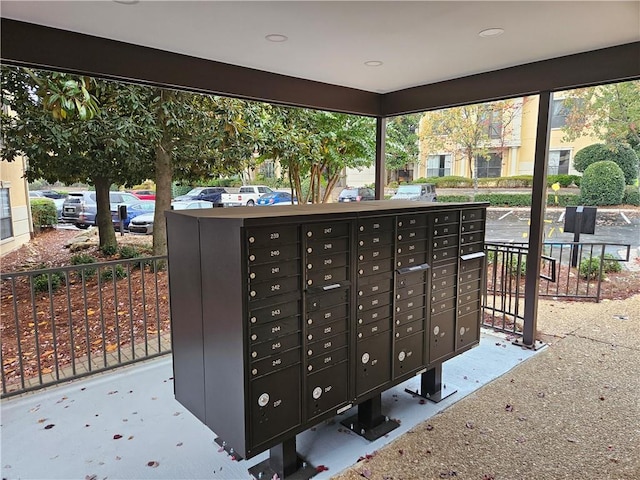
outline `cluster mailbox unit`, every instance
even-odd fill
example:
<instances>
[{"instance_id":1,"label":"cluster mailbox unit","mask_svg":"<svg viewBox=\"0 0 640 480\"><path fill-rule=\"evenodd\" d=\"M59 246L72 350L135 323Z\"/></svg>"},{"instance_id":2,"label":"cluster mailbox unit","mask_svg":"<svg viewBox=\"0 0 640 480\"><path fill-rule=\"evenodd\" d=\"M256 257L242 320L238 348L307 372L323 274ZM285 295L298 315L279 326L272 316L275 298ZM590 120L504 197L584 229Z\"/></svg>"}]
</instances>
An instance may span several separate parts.
<instances>
[{"instance_id":1,"label":"cluster mailbox unit","mask_svg":"<svg viewBox=\"0 0 640 480\"><path fill-rule=\"evenodd\" d=\"M400 201L372 201L363 203L169 211L167 217L175 394L178 400L219 436L217 441L238 458L250 458L270 448L270 459L250 470L256 478L271 478L273 472L281 478L309 478L316 471L295 455L295 435L358 404L357 414L341 422L368 439L375 439L397 426L380 412L381 393L416 375L421 375L421 391L417 393L437 401L443 396L442 362L479 344L482 290L485 278L484 239L486 203L443 204Z\"/></svg>"}]
</instances>

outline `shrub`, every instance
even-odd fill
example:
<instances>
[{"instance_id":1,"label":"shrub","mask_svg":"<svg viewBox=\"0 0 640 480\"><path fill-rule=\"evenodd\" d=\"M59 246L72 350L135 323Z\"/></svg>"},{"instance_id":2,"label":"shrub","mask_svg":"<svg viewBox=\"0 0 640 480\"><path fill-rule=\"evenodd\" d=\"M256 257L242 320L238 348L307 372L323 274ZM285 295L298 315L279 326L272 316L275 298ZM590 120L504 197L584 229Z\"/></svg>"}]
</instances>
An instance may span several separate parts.
<instances>
[{"instance_id":1,"label":"shrub","mask_svg":"<svg viewBox=\"0 0 640 480\"><path fill-rule=\"evenodd\" d=\"M490 194L477 194L475 197L475 201L482 202L489 202L493 206L531 206L531 194L514 194L492 193Z\"/></svg>"},{"instance_id":2,"label":"shrub","mask_svg":"<svg viewBox=\"0 0 640 480\"><path fill-rule=\"evenodd\" d=\"M473 185L472 179L467 178L458 176L444 176L442 177L431 177L427 178L425 182L421 183L432 183L436 185L436 187L443 188L465 188L472 187Z\"/></svg>"},{"instance_id":3,"label":"shrub","mask_svg":"<svg viewBox=\"0 0 640 480\"><path fill-rule=\"evenodd\" d=\"M467 202L471 201L471 197L468 195L438 195L437 198L439 203L450 203Z\"/></svg>"},{"instance_id":4,"label":"shrub","mask_svg":"<svg viewBox=\"0 0 640 480\"><path fill-rule=\"evenodd\" d=\"M627 185L624 191L622 203L628 205L640 206L640 189L636 186L631 185Z\"/></svg>"},{"instance_id":5,"label":"shrub","mask_svg":"<svg viewBox=\"0 0 640 480\"><path fill-rule=\"evenodd\" d=\"M112 256L116 254L117 252L117 246L115 245L105 245L101 247L100 246L100 251L106 256Z\"/></svg>"},{"instance_id":6,"label":"shrub","mask_svg":"<svg viewBox=\"0 0 640 480\"><path fill-rule=\"evenodd\" d=\"M49 282L51 285L51 289L54 293L60 286L63 282L65 278L63 272L53 272L51 273L44 273L33 277L32 282L34 290L37 293L49 292Z\"/></svg>"},{"instance_id":7,"label":"shrub","mask_svg":"<svg viewBox=\"0 0 640 480\"><path fill-rule=\"evenodd\" d=\"M57 212L55 204L52 199L42 198L30 199L33 225L35 231L38 232L43 228L53 226L57 224Z\"/></svg>"},{"instance_id":8,"label":"shrub","mask_svg":"<svg viewBox=\"0 0 640 480\"><path fill-rule=\"evenodd\" d=\"M579 267L579 272L582 277L588 280L597 279L600 274L601 268L601 259L598 255L582 260ZM621 267L619 261L612 254L605 254L602 263L602 273L616 273L621 271Z\"/></svg>"},{"instance_id":9,"label":"shrub","mask_svg":"<svg viewBox=\"0 0 640 480\"><path fill-rule=\"evenodd\" d=\"M587 167L584 173L581 185L581 196L582 202L586 205L619 205L623 198L625 185L624 174L618 165L612 161L602 161L591 164Z\"/></svg>"},{"instance_id":10,"label":"shrub","mask_svg":"<svg viewBox=\"0 0 640 480\"><path fill-rule=\"evenodd\" d=\"M600 161L612 161L620 167L624 176L625 184L632 185L638 177L638 157L635 151L629 147L621 144L615 145L593 144L577 152L574 159L574 168L581 172L585 172L588 167L593 164Z\"/></svg>"},{"instance_id":11,"label":"shrub","mask_svg":"<svg viewBox=\"0 0 640 480\"><path fill-rule=\"evenodd\" d=\"M504 188L517 188L532 187L533 183L533 175L520 175L518 176L504 177L500 177L496 179L496 186Z\"/></svg>"},{"instance_id":12,"label":"shrub","mask_svg":"<svg viewBox=\"0 0 640 480\"><path fill-rule=\"evenodd\" d=\"M74 254L70 259L70 263L73 265L84 265L96 263L96 259L90 255L85 253ZM84 273L84 278L89 278L94 276L96 272L96 268L90 268L87 267L76 270L76 273L80 279Z\"/></svg>"},{"instance_id":13,"label":"shrub","mask_svg":"<svg viewBox=\"0 0 640 480\"><path fill-rule=\"evenodd\" d=\"M139 251L135 246L127 245L123 245L119 250L119 254L120 258L125 259L127 259L136 258L140 256L140 252Z\"/></svg>"},{"instance_id":14,"label":"shrub","mask_svg":"<svg viewBox=\"0 0 640 480\"><path fill-rule=\"evenodd\" d=\"M566 188L574 184L579 187L580 181L580 176L575 175L561 174L555 175L548 175L547 180L547 186L550 186L557 182L562 187Z\"/></svg>"},{"instance_id":15,"label":"shrub","mask_svg":"<svg viewBox=\"0 0 640 480\"><path fill-rule=\"evenodd\" d=\"M100 275L101 281L105 282L113 279L115 274L116 281L118 279L127 278L127 271L122 265L118 264L116 265L112 265L104 268Z\"/></svg>"}]
</instances>

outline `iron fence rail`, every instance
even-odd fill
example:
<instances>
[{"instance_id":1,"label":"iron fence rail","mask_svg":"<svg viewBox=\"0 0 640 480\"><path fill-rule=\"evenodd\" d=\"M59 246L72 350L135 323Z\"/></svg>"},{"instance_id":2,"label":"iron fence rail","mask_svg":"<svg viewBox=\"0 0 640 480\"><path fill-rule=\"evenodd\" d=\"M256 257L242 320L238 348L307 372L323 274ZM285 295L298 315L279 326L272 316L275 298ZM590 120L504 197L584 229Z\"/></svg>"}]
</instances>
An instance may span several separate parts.
<instances>
[{"instance_id":1,"label":"iron fence rail","mask_svg":"<svg viewBox=\"0 0 640 480\"><path fill-rule=\"evenodd\" d=\"M628 262L630 258L631 246L626 244L578 242L545 242L543 246L539 291L539 296L546 297L600 301L603 279L608 270L622 262ZM487 262L487 283L483 298L484 325L517 336L521 336L524 318L525 278L528 250L525 243L486 242L485 247Z\"/></svg>"},{"instance_id":2,"label":"iron fence rail","mask_svg":"<svg viewBox=\"0 0 640 480\"><path fill-rule=\"evenodd\" d=\"M165 256L157 256L14 273L0 274L0 353L2 397L10 396L161 355L170 352L169 292Z\"/></svg>"}]
</instances>

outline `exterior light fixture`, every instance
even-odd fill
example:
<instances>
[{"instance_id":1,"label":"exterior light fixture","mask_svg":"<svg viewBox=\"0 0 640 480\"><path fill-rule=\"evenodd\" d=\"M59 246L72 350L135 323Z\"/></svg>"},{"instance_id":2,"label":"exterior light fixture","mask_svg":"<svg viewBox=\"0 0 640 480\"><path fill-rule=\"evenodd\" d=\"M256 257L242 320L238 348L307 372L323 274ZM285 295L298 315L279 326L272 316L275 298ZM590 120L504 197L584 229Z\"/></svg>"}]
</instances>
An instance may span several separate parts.
<instances>
[{"instance_id":1,"label":"exterior light fixture","mask_svg":"<svg viewBox=\"0 0 640 480\"><path fill-rule=\"evenodd\" d=\"M365 65L371 67L377 67L383 65L383 63L382 61L374 60L370 60L372 61L368 61L364 62Z\"/></svg>"},{"instance_id":2,"label":"exterior light fixture","mask_svg":"<svg viewBox=\"0 0 640 480\"><path fill-rule=\"evenodd\" d=\"M479 36L485 38L498 36L503 34L504 33L504 29L500 28L489 28L483 30L478 33Z\"/></svg>"},{"instance_id":3,"label":"exterior light fixture","mask_svg":"<svg viewBox=\"0 0 640 480\"><path fill-rule=\"evenodd\" d=\"M269 34L265 36L265 40L272 42L278 43L282 42L286 42L288 39L288 37L284 35L280 34Z\"/></svg>"}]
</instances>

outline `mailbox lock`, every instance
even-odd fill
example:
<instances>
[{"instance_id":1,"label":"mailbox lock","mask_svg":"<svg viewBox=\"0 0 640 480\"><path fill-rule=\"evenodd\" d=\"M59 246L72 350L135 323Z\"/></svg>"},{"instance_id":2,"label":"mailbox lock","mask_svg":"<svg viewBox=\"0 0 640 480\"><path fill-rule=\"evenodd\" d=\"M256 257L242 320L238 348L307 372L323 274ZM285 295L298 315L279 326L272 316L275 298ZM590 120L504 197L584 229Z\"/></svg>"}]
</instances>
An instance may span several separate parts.
<instances>
[{"instance_id":1,"label":"mailbox lock","mask_svg":"<svg viewBox=\"0 0 640 480\"><path fill-rule=\"evenodd\" d=\"M364 364L368 363L370 359L370 355L368 353L364 353L361 358L362 363Z\"/></svg>"},{"instance_id":2,"label":"mailbox lock","mask_svg":"<svg viewBox=\"0 0 640 480\"><path fill-rule=\"evenodd\" d=\"M401 351L398 356L398 358L400 362L404 361L404 360L406 357L406 355L404 351Z\"/></svg>"},{"instance_id":3,"label":"mailbox lock","mask_svg":"<svg viewBox=\"0 0 640 480\"><path fill-rule=\"evenodd\" d=\"M438 335L440 330L439 326L436 325L433 330L434 335Z\"/></svg>"},{"instance_id":4,"label":"mailbox lock","mask_svg":"<svg viewBox=\"0 0 640 480\"><path fill-rule=\"evenodd\" d=\"M251 280L252 279L255 279L256 276L255 273L252 272L250 275Z\"/></svg>"},{"instance_id":5,"label":"mailbox lock","mask_svg":"<svg viewBox=\"0 0 640 480\"><path fill-rule=\"evenodd\" d=\"M255 238L253 237L249 237L249 243L253 243L255 242Z\"/></svg>"},{"instance_id":6,"label":"mailbox lock","mask_svg":"<svg viewBox=\"0 0 640 480\"><path fill-rule=\"evenodd\" d=\"M313 236L313 232L312 231L308 231L307 234L308 237L312 237Z\"/></svg>"},{"instance_id":7,"label":"mailbox lock","mask_svg":"<svg viewBox=\"0 0 640 480\"><path fill-rule=\"evenodd\" d=\"M258 405L261 407L265 407L267 404L268 406L269 400L270 398L268 393L262 393L258 399Z\"/></svg>"},{"instance_id":8,"label":"mailbox lock","mask_svg":"<svg viewBox=\"0 0 640 480\"><path fill-rule=\"evenodd\" d=\"M313 338L313 335L311 334L309 334L307 338L310 342Z\"/></svg>"},{"instance_id":9,"label":"mailbox lock","mask_svg":"<svg viewBox=\"0 0 640 480\"><path fill-rule=\"evenodd\" d=\"M253 370L252 368L252 374L255 375L258 373L258 370L254 368Z\"/></svg>"},{"instance_id":10,"label":"mailbox lock","mask_svg":"<svg viewBox=\"0 0 640 480\"><path fill-rule=\"evenodd\" d=\"M258 354L256 353L258 352L253 351L251 355L253 357L251 358L256 358Z\"/></svg>"},{"instance_id":11,"label":"mailbox lock","mask_svg":"<svg viewBox=\"0 0 640 480\"><path fill-rule=\"evenodd\" d=\"M252 334L251 339L252 340L254 341L258 339L256 338L258 338L256 334Z\"/></svg>"},{"instance_id":12,"label":"mailbox lock","mask_svg":"<svg viewBox=\"0 0 640 480\"><path fill-rule=\"evenodd\" d=\"M252 323L256 323L257 319L254 315L253 318L252 316L250 320L251 322Z\"/></svg>"},{"instance_id":13,"label":"mailbox lock","mask_svg":"<svg viewBox=\"0 0 640 480\"><path fill-rule=\"evenodd\" d=\"M318 399L321 397L323 391L321 387L315 387L312 393L313 398L317 400Z\"/></svg>"},{"instance_id":14,"label":"mailbox lock","mask_svg":"<svg viewBox=\"0 0 640 480\"><path fill-rule=\"evenodd\" d=\"M254 261L255 259L255 255L250 255L249 258L250 261Z\"/></svg>"},{"instance_id":15,"label":"mailbox lock","mask_svg":"<svg viewBox=\"0 0 640 480\"><path fill-rule=\"evenodd\" d=\"M313 248L309 247L308 249L307 247L307 253L311 253L313 252Z\"/></svg>"},{"instance_id":16,"label":"mailbox lock","mask_svg":"<svg viewBox=\"0 0 640 480\"><path fill-rule=\"evenodd\" d=\"M307 366L308 371L312 371L313 370L313 366L312 365L308 365L308 368Z\"/></svg>"},{"instance_id":17,"label":"mailbox lock","mask_svg":"<svg viewBox=\"0 0 640 480\"><path fill-rule=\"evenodd\" d=\"M460 329L460 334L461 336L464 335L465 331L465 329L466 328L462 327Z\"/></svg>"},{"instance_id":18,"label":"mailbox lock","mask_svg":"<svg viewBox=\"0 0 640 480\"><path fill-rule=\"evenodd\" d=\"M310 356L313 354L313 350L309 349L307 353L309 357Z\"/></svg>"},{"instance_id":19,"label":"mailbox lock","mask_svg":"<svg viewBox=\"0 0 640 480\"><path fill-rule=\"evenodd\" d=\"M311 318L307 320L308 325L312 325L313 324L313 320Z\"/></svg>"},{"instance_id":20,"label":"mailbox lock","mask_svg":"<svg viewBox=\"0 0 640 480\"><path fill-rule=\"evenodd\" d=\"M307 266L308 269L312 269L313 267L313 266L310 262Z\"/></svg>"}]
</instances>

